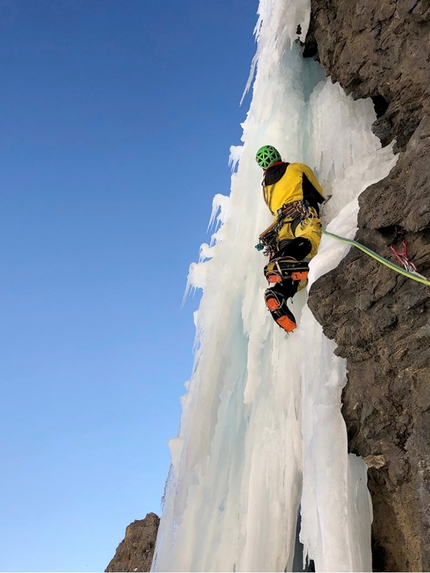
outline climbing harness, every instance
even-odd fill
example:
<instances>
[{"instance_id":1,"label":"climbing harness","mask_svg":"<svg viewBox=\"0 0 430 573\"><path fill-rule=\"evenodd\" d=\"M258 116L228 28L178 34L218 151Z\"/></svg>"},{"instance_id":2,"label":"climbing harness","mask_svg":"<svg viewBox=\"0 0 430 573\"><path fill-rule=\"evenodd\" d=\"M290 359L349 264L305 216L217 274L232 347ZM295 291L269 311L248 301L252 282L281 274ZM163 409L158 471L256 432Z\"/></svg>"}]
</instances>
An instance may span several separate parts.
<instances>
[{"instance_id":1,"label":"climbing harness","mask_svg":"<svg viewBox=\"0 0 430 573\"><path fill-rule=\"evenodd\" d=\"M406 243L402 252L397 255L398 250L394 253L402 262L402 264L408 264L410 269L404 269L393 263L355 240L346 238L327 231L323 229L322 232L326 235L340 241L354 246L384 265L400 274L423 284L427 287L430 287L430 281L425 277L417 272L416 271L415 265L408 260L406 249ZM403 259L398 257L405 257Z\"/></svg>"},{"instance_id":2,"label":"climbing harness","mask_svg":"<svg viewBox=\"0 0 430 573\"><path fill-rule=\"evenodd\" d=\"M259 251L264 250L263 255L272 255L276 250L276 245L278 234L280 230L287 221L294 224L297 220L297 224L309 217L313 215L311 209L306 201L296 201L289 204L284 204L277 212L277 218L269 227L260 234L258 243L255 248Z\"/></svg>"}]
</instances>

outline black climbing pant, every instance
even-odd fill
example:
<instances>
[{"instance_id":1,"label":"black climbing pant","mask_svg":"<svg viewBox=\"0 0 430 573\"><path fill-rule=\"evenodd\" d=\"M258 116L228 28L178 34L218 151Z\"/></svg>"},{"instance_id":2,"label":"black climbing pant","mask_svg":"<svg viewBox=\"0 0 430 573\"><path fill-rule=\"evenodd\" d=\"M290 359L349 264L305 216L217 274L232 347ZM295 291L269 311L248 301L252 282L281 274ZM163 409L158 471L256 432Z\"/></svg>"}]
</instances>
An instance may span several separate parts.
<instances>
[{"instance_id":1,"label":"black climbing pant","mask_svg":"<svg viewBox=\"0 0 430 573\"><path fill-rule=\"evenodd\" d=\"M288 332L292 332L297 326L295 318L293 314L287 305L287 300L295 295L298 289L299 282L290 278L284 278L279 282L277 282L265 291L265 302L271 313L272 317L278 325ZM293 240L282 242L278 251L274 253L270 260L273 261L280 258L290 257L298 261L303 261L311 251L312 245L310 239L299 237Z\"/></svg>"}]
</instances>

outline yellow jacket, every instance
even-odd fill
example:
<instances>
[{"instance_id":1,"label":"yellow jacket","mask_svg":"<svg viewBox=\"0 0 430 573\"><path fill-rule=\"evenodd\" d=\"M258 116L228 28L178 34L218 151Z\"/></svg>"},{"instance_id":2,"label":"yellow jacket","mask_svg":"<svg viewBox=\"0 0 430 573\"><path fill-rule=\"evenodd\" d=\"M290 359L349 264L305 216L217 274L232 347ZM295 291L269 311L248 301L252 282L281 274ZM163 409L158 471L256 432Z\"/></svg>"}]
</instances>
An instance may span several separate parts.
<instances>
[{"instance_id":1,"label":"yellow jacket","mask_svg":"<svg viewBox=\"0 0 430 573\"><path fill-rule=\"evenodd\" d=\"M277 212L282 206L298 201L306 201L310 207L310 215L307 219L294 221L287 219L278 234L278 243L287 239L291 240L301 236L308 238L312 244L312 248L309 258L313 257L316 253L321 239L321 222L319 216L319 206L324 200L323 191L312 170L306 164L279 162L270 167L265 173L263 181L263 195L265 201L276 220Z\"/></svg>"}]
</instances>

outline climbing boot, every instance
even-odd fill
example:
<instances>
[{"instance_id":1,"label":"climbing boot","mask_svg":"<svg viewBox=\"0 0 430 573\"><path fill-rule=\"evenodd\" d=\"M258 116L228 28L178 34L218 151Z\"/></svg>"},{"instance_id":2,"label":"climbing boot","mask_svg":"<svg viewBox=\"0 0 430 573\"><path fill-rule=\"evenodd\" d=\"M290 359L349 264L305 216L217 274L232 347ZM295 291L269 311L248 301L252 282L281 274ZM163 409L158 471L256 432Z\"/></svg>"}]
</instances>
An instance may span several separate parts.
<instances>
[{"instance_id":1,"label":"climbing boot","mask_svg":"<svg viewBox=\"0 0 430 573\"><path fill-rule=\"evenodd\" d=\"M265 302L275 322L287 332L289 333L293 331L297 326L295 318L293 314L289 309L287 305L287 301L277 289L276 286L266 290L265 295Z\"/></svg>"}]
</instances>

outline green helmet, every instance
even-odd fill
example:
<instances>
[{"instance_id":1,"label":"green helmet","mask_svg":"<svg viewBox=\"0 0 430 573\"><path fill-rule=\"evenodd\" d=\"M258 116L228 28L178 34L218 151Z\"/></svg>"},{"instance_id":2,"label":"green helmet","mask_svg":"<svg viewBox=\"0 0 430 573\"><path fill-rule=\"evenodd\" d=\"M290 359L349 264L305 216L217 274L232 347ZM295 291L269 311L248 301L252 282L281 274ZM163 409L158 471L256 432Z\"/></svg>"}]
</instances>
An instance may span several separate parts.
<instances>
[{"instance_id":1,"label":"green helmet","mask_svg":"<svg viewBox=\"0 0 430 573\"><path fill-rule=\"evenodd\" d=\"M265 145L258 150L256 154L256 160L258 164L261 168L265 170L269 168L272 164L278 161L281 161L281 156L279 152L278 152L276 148L270 145Z\"/></svg>"}]
</instances>

